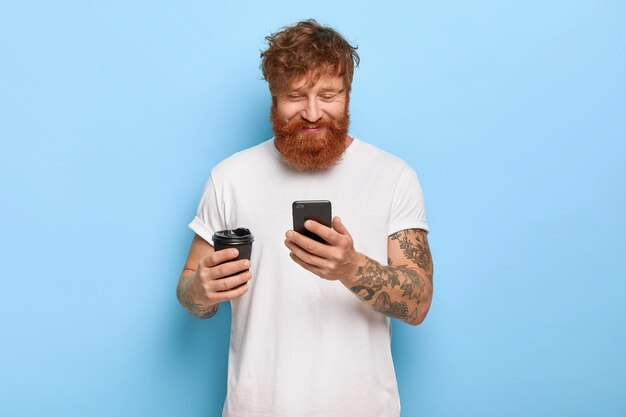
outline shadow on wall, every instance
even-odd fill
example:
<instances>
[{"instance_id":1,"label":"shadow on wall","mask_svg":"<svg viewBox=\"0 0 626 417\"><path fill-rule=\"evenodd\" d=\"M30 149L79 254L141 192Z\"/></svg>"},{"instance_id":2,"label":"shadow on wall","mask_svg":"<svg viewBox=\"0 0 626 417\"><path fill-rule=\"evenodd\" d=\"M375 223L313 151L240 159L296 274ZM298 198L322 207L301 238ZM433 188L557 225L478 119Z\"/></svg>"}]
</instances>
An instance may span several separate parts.
<instances>
[{"instance_id":1,"label":"shadow on wall","mask_svg":"<svg viewBox=\"0 0 626 417\"><path fill-rule=\"evenodd\" d=\"M251 103L248 115L239 114L240 118L249 116L248 122L239 124L236 131L238 139L236 143L241 146L241 150L248 148L269 139L274 135L270 121L271 99L269 92L265 91L262 94L255 92L247 103ZM235 114L238 111L234 110Z\"/></svg>"},{"instance_id":2,"label":"shadow on wall","mask_svg":"<svg viewBox=\"0 0 626 417\"><path fill-rule=\"evenodd\" d=\"M174 380L167 383L176 387L175 398L186 402L182 408L187 408L189 415L220 415L226 394L228 353L230 337L231 313L230 303L221 303L217 314L212 318L205 320L194 319L179 305L175 295L175 288L168 288L167 301L163 311L167 325L159 334L163 350L157 355L164 363L154 365L160 367L167 366L163 373ZM251 87L249 95L237 102L229 101L227 107L222 108L223 124L230 127L225 137L215 138L207 131L205 136L210 143L203 144L205 149L217 146L228 154L248 148L273 137L269 116L271 99L266 91L255 91ZM186 259L192 236L187 226L195 214L200 194L195 194L182 197L188 201L182 218L172 220L185 228L174 231L167 241L165 252L170 254L170 262L174 265L173 270L180 271ZM213 140L226 140L218 145ZM199 180L203 183L206 178Z\"/></svg>"},{"instance_id":3,"label":"shadow on wall","mask_svg":"<svg viewBox=\"0 0 626 417\"><path fill-rule=\"evenodd\" d=\"M216 137L215 132L206 132L205 135L207 143L200 144L202 147L226 152L217 152L224 158L265 141L274 136L270 121L271 97L265 84L250 84L241 97L225 102L219 112L219 124L215 126L218 132ZM211 152L207 155L212 155L216 152ZM215 160L216 164L221 161Z\"/></svg>"},{"instance_id":4,"label":"shadow on wall","mask_svg":"<svg viewBox=\"0 0 626 417\"><path fill-rule=\"evenodd\" d=\"M228 353L230 333L231 311L229 303L222 303L217 314L212 318L205 320L196 319L187 314L180 305L175 306L178 311L169 308L170 316L168 329L163 333L165 346L164 359L172 367L168 373L176 379L174 383L179 389L176 398L187 403L184 408L190 407L196 412L190 412L189 415L220 415L226 394Z\"/></svg>"},{"instance_id":5,"label":"shadow on wall","mask_svg":"<svg viewBox=\"0 0 626 417\"><path fill-rule=\"evenodd\" d=\"M412 410L406 406L414 399L423 397L424 393L428 391L429 369L428 363L430 362L429 356L430 352L428 345L428 330L424 328L424 323L419 326L415 327L394 319L392 321L392 353L402 408L403 414L412 415L417 414L417 410ZM430 319L427 318L425 323Z\"/></svg>"}]
</instances>

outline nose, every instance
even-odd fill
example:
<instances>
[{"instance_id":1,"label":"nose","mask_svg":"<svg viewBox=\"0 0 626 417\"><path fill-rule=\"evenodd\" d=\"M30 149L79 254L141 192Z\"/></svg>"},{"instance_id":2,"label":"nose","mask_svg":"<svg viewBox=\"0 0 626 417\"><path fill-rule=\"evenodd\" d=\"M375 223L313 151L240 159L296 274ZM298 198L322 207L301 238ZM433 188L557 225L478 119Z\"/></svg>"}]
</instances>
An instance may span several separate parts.
<instances>
[{"instance_id":1,"label":"nose","mask_svg":"<svg viewBox=\"0 0 626 417\"><path fill-rule=\"evenodd\" d=\"M317 122L321 117L321 111L317 100L313 99L309 99L307 102L306 107L302 110L301 114L302 118L312 123Z\"/></svg>"}]
</instances>

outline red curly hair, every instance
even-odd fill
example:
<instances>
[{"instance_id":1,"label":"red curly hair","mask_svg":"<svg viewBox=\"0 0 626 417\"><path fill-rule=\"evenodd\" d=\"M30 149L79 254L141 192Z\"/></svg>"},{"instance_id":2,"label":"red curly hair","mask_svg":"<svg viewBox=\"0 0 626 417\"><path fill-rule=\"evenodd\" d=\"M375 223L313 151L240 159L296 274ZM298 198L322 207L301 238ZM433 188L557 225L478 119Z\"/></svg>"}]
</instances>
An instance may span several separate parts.
<instances>
[{"instance_id":1,"label":"red curly hair","mask_svg":"<svg viewBox=\"0 0 626 417\"><path fill-rule=\"evenodd\" d=\"M288 27L283 28L278 32L265 37L269 45L266 51L261 52L261 68L264 79L268 81L271 94L284 90L293 79L310 74L309 83L314 83L324 74L341 77L348 92L350 91L353 77L354 68L359 65L360 60L356 51L357 47L352 46L344 37L332 28L320 25L314 19L309 19Z\"/></svg>"}]
</instances>

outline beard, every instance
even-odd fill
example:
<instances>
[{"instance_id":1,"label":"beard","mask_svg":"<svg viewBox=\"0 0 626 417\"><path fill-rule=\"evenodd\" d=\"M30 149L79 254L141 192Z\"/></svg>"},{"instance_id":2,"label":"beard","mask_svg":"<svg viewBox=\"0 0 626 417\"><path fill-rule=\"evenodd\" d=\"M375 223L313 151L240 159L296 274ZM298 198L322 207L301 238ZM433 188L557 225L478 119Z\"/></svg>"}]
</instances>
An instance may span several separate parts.
<instances>
[{"instance_id":1,"label":"beard","mask_svg":"<svg viewBox=\"0 0 626 417\"><path fill-rule=\"evenodd\" d=\"M274 102L271 111L271 120L275 136L274 142L283 162L291 168L296 170L313 172L326 170L336 165L340 160L346 148L346 140L349 123L349 115L346 107L343 117L337 120L329 119L321 119L314 123L309 122L297 116L287 122L278 115L277 107ZM318 132L305 132L306 127L320 128Z\"/></svg>"}]
</instances>

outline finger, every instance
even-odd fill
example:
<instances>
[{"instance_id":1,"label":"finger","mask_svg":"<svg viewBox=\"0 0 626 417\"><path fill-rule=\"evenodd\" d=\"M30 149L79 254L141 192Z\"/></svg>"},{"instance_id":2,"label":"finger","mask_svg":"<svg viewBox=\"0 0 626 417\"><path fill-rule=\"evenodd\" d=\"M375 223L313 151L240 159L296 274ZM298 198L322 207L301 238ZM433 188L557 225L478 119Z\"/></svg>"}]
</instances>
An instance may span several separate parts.
<instances>
[{"instance_id":1,"label":"finger","mask_svg":"<svg viewBox=\"0 0 626 417\"><path fill-rule=\"evenodd\" d=\"M314 233L323 239L329 244L332 245L337 243L339 238L338 234L330 228L315 221L311 220L307 220L305 223L305 228L310 231Z\"/></svg>"},{"instance_id":2,"label":"finger","mask_svg":"<svg viewBox=\"0 0 626 417\"><path fill-rule=\"evenodd\" d=\"M233 275L245 270L249 269L250 265L250 261L246 259L234 261L228 261L218 265L209 268L209 277L214 280L219 279Z\"/></svg>"},{"instance_id":3,"label":"finger","mask_svg":"<svg viewBox=\"0 0 626 417\"><path fill-rule=\"evenodd\" d=\"M253 277L250 271L245 271L238 274L224 278L214 280L209 283L209 288L211 291L220 292L228 291L237 288L237 287L246 283Z\"/></svg>"},{"instance_id":4,"label":"finger","mask_svg":"<svg viewBox=\"0 0 626 417\"><path fill-rule=\"evenodd\" d=\"M327 263L326 259L315 254L301 247L293 241L293 237L292 240L286 239L285 244L290 250L294 254L300 259L311 265L319 267L323 267ZM323 245L318 242L312 240L302 236L302 237L311 241L311 244Z\"/></svg>"},{"instance_id":5,"label":"finger","mask_svg":"<svg viewBox=\"0 0 626 417\"><path fill-rule=\"evenodd\" d=\"M307 252L318 256L322 258L328 258L330 254L330 247L326 245L297 232L293 231L288 231L286 235L287 239L284 243L290 242L296 245Z\"/></svg>"},{"instance_id":6,"label":"finger","mask_svg":"<svg viewBox=\"0 0 626 417\"><path fill-rule=\"evenodd\" d=\"M350 234L347 229L344 225L341 220L338 216L337 216L333 218L333 222L332 222L334 230L340 234L342 235L346 235L350 236Z\"/></svg>"},{"instance_id":7,"label":"finger","mask_svg":"<svg viewBox=\"0 0 626 417\"><path fill-rule=\"evenodd\" d=\"M228 301L240 297L245 294L248 290L248 284L244 284L232 289L227 291L217 292L213 298L217 302Z\"/></svg>"},{"instance_id":8,"label":"finger","mask_svg":"<svg viewBox=\"0 0 626 417\"><path fill-rule=\"evenodd\" d=\"M290 253L289 255L293 261L305 269L319 276L321 276L321 269L313 265L309 264L305 262L301 259L297 257L294 253Z\"/></svg>"},{"instance_id":9,"label":"finger","mask_svg":"<svg viewBox=\"0 0 626 417\"><path fill-rule=\"evenodd\" d=\"M202 262L203 266L210 267L221 264L226 261L231 260L235 258L239 255L239 251L235 248L228 248L230 249L225 249L213 252L212 254L204 258Z\"/></svg>"}]
</instances>

